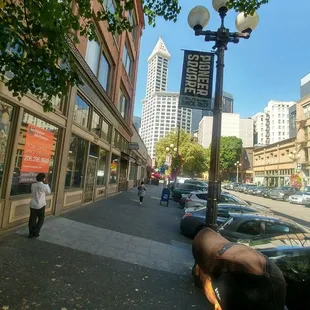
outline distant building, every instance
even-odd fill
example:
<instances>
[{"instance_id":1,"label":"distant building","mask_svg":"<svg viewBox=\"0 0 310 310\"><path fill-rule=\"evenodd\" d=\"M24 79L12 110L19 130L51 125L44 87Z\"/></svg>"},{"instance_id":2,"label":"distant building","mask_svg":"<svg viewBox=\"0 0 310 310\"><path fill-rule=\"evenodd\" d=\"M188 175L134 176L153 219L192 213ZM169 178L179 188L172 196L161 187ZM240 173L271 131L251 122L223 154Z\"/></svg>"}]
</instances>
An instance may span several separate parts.
<instances>
[{"instance_id":1,"label":"distant building","mask_svg":"<svg viewBox=\"0 0 310 310\"><path fill-rule=\"evenodd\" d=\"M192 109L182 108L178 109L179 93L167 91L168 63L171 57L161 37L160 37L154 49L148 59L148 69L147 82L146 97L143 101L142 117L140 133L145 144L152 159L155 158L155 146L158 140L173 130L176 130L179 122L181 128L188 132L191 131Z\"/></svg>"},{"instance_id":2,"label":"distant building","mask_svg":"<svg viewBox=\"0 0 310 310\"><path fill-rule=\"evenodd\" d=\"M211 111L193 109L192 112L192 133L197 132L199 128L199 124L201 120L204 116L213 116L213 112ZM225 92L223 92L222 111L224 113L233 113L233 106L234 102L233 95L229 93ZM212 103L211 106L213 109L214 103L214 99L212 99Z\"/></svg>"},{"instance_id":3,"label":"distant building","mask_svg":"<svg viewBox=\"0 0 310 310\"><path fill-rule=\"evenodd\" d=\"M242 139L243 143L243 147L253 147L253 120L250 118L244 119L240 118L240 114L230 113L222 113L222 119L221 136L235 136L238 138ZM205 116L200 122L199 126L198 135L198 141L201 145L205 147L209 147L212 139L212 135L213 117L211 116Z\"/></svg>"},{"instance_id":4,"label":"distant building","mask_svg":"<svg viewBox=\"0 0 310 310\"><path fill-rule=\"evenodd\" d=\"M289 109L293 106L297 104L292 101L288 102L276 101L270 100L267 106L264 110L264 112L258 113L252 117L254 123L254 127L255 145L266 145L278 142L284 140L288 139L290 136L290 114Z\"/></svg>"},{"instance_id":5,"label":"distant building","mask_svg":"<svg viewBox=\"0 0 310 310\"><path fill-rule=\"evenodd\" d=\"M141 117L133 116L133 124L138 132L139 132L141 125Z\"/></svg>"},{"instance_id":6,"label":"distant building","mask_svg":"<svg viewBox=\"0 0 310 310\"><path fill-rule=\"evenodd\" d=\"M296 104L289 108L289 138L293 138L297 136L296 115Z\"/></svg>"},{"instance_id":7,"label":"distant building","mask_svg":"<svg viewBox=\"0 0 310 310\"><path fill-rule=\"evenodd\" d=\"M310 94L310 73L308 74L304 77L301 80L301 86L300 90L301 98L305 96Z\"/></svg>"}]
</instances>

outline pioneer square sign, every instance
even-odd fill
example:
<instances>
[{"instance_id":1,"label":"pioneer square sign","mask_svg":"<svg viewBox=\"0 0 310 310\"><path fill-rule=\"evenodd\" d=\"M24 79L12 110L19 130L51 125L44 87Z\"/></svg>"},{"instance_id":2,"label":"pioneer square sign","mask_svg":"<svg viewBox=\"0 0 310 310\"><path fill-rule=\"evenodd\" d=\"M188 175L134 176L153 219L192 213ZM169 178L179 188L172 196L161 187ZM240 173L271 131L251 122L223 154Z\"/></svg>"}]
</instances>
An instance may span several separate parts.
<instances>
[{"instance_id":1,"label":"pioneer square sign","mask_svg":"<svg viewBox=\"0 0 310 310\"><path fill-rule=\"evenodd\" d=\"M185 50L184 53L184 59L182 77L180 93L179 106L180 107L195 109L211 110L212 89L213 75L214 57L214 53L201 52Z\"/></svg>"}]
</instances>

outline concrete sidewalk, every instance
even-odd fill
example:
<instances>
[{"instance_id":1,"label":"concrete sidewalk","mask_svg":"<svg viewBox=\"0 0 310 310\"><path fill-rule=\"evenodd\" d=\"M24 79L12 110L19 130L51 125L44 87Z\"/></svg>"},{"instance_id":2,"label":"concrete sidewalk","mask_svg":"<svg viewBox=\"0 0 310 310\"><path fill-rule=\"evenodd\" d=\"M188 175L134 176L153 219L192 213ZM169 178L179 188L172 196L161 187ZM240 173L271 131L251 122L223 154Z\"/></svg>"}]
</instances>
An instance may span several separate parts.
<instances>
[{"instance_id":1,"label":"concrete sidewalk","mask_svg":"<svg viewBox=\"0 0 310 310\"><path fill-rule=\"evenodd\" d=\"M0 309L92 309L212 309L201 292L193 286L190 269L193 264L190 241L179 234L179 223L182 213L175 203L170 201L170 207L158 206L162 186L149 186L143 206L139 206L136 189L108 198L67 214L63 217L53 217L46 220L39 239L27 239L27 229L22 229L18 233L4 237L0 241L1 258L0 263L1 272L0 283Z\"/></svg>"}]
</instances>

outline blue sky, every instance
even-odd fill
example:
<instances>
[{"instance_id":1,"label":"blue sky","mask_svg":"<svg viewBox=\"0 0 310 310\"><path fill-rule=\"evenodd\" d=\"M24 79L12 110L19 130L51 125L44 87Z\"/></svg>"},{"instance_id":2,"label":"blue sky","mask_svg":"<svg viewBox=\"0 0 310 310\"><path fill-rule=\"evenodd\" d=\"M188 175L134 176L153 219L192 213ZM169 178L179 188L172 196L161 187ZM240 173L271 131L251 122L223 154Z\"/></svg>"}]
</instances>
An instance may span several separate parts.
<instances>
[{"instance_id":1,"label":"blue sky","mask_svg":"<svg viewBox=\"0 0 310 310\"><path fill-rule=\"evenodd\" d=\"M285 101L298 100L300 92L300 79L310 72L310 21L309 17L310 7L310 0L271 0L269 4L262 7L258 12L260 19L259 24L249 40L241 40L239 44L229 44L225 57L224 90L233 94L234 98L234 113L240 113L242 117L249 117L260 111L266 106L269 100L278 100ZM205 42L203 37L195 37L193 32L187 24L187 17L190 10L197 5L205 5L210 11L211 19L206 29L215 30L219 27L220 21L212 6L212 0L180 0L182 11L176 23L164 21L158 18L156 28L147 26L143 33L141 45L134 115L141 116L142 108L141 102L145 94L147 70L147 59L154 47L159 37L161 35L172 57L169 64L168 91L179 91L180 86L183 57L182 49L210 51L212 47L212 42ZM235 19L238 14L234 11L229 11L226 20L226 27L235 32Z\"/></svg>"}]
</instances>

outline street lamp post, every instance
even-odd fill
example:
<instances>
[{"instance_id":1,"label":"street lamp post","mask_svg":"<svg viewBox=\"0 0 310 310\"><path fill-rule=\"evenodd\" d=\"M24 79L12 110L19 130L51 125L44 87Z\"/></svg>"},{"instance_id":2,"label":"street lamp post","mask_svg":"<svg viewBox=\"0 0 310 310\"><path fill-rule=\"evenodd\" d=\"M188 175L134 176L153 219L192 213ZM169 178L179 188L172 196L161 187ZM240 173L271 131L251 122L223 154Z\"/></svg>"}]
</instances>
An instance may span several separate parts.
<instances>
[{"instance_id":1,"label":"street lamp post","mask_svg":"<svg viewBox=\"0 0 310 310\"><path fill-rule=\"evenodd\" d=\"M241 163L238 161L233 165L235 165L237 170L236 180L237 184L239 180L239 167L241 167Z\"/></svg>"},{"instance_id":2,"label":"street lamp post","mask_svg":"<svg viewBox=\"0 0 310 310\"><path fill-rule=\"evenodd\" d=\"M170 144L170 146L167 146L166 149L167 156L166 159L166 164L169 166L167 167L171 166L172 160L172 152L175 152L173 153L177 152L177 148L173 146L175 145L174 144Z\"/></svg>"},{"instance_id":3,"label":"street lamp post","mask_svg":"<svg viewBox=\"0 0 310 310\"><path fill-rule=\"evenodd\" d=\"M208 195L205 225L215 230L217 227L217 207L221 189L219 164L220 154L220 141L221 133L222 111L223 82L224 68L224 56L228 43L238 43L240 38L248 39L251 33L256 27L258 23L258 14L244 16L244 13L240 13L237 17L235 25L239 32L232 33L225 27L224 22L225 17L228 11L226 4L229 0L213 0L213 7L218 12L221 19L221 27L216 31L202 30L209 23L210 15L208 9L202 6L197 6L190 11L188 18L188 22L191 28L193 28L196 36L204 36L206 42L211 41L216 42L213 48L217 57L216 84L215 87L215 99L213 111L213 127L211 147L211 152L208 188Z\"/></svg>"}]
</instances>

